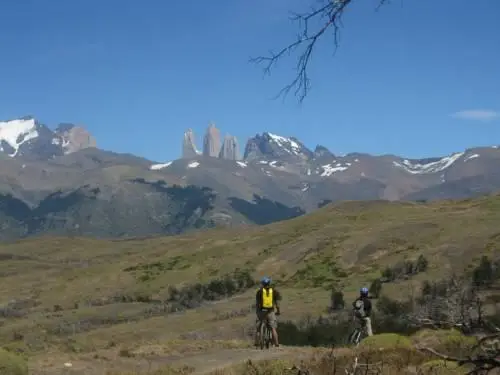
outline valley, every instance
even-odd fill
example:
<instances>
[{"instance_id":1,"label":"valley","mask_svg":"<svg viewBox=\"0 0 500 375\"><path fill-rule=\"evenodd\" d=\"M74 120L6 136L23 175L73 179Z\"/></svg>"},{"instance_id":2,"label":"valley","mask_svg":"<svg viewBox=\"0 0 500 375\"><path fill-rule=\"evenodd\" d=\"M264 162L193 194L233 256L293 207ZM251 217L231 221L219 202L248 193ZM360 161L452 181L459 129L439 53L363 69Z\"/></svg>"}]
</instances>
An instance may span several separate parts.
<instances>
[{"instance_id":1,"label":"valley","mask_svg":"<svg viewBox=\"0 0 500 375\"><path fill-rule=\"evenodd\" d=\"M283 294L281 321L299 321L308 315L315 317L328 315L331 289L342 290L346 302L353 300L360 286L369 285L387 269L423 256L428 260L428 268L409 277L398 278L383 284L382 295L400 301L420 292L424 281L437 280L470 272L484 254L496 260L500 238L497 224L500 218L500 197L492 196L473 199L425 203L373 201L330 204L310 214L268 225L245 228L218 228L169 237L111 240L46 236L0 245L0 262L2 313L0 339L3 347L26 355L35 374L61 369L61 374L93 373L99 374L116 367L123 371L134 363L166 364L162 358L169 358L168 363L186 364L186 360L172 361L190 354L203 355L209 350L244 349L250 345L253 322L252 304L255 287L252 283L263 275L270 275ZM259 350L247 349L249 358L260 358ZM76 364L73 370L60 367L67 361ZM215 280L225 280L228 289L221 289ZM147 365L138 365L141 371L148 371ZM312 349L297 349L309 355ZM499 306L489 304L490 312Z\"/></svg>"}]
</instances>

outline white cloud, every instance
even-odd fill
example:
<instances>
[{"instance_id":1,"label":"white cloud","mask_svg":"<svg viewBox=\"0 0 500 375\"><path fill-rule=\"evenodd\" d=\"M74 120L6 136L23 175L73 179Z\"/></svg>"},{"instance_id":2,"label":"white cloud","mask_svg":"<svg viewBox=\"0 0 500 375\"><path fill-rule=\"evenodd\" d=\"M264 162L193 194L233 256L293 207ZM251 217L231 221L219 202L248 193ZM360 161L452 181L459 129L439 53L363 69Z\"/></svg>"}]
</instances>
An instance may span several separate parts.
<instances>
[{"instance_id":1,"label":"white cloud","mask_svg":"<svg viewBox=\"0 0 500 375\"><path fill-rule=\"evenodd\" d=\"M478 109L474 110L465 110L456 112L451 115L452 117L460 119L480 121L490 121L500 117L500 112L492 110L485 110Z\"/></svg>"}]
</instances>

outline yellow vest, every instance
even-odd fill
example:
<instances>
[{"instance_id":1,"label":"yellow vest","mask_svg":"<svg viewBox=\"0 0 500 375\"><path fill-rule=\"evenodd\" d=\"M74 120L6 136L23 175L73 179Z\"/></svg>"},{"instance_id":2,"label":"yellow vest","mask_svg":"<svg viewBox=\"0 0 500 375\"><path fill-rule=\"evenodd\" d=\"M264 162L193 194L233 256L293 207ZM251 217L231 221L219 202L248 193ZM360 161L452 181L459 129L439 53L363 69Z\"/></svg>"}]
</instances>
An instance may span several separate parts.
<instances>
[{"instance_id":1,"label":"yellow vest","mask_svg":"<svg viewBox=\"0 0 500 375\"><path fill-rule=\"evenodd\" d=\"M272 308L274 307L273 300L273 290L272 288L266 289L267 288L262 288L262 307L265 308Z\"/></svg>"}]
</instances>

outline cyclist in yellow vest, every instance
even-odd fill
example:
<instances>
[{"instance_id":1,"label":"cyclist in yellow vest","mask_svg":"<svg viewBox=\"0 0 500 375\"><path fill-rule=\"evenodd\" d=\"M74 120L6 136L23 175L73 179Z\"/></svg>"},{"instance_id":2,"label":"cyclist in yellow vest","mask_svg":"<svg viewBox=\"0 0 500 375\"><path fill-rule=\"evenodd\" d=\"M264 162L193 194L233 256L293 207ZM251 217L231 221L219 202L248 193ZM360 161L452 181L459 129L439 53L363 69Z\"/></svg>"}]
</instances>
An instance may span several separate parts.
<instances>
[{"instance_id":1,"label":"cyclist in yellow vest","mask_svg":"<svg viewBox=\"0 0 500 375\"><path fill-rule=\"evenodd\" d=\"M271 287L271 279L265 276L261 281L261 286L256 293L256 309L257 319L255 339L255 345L258 346L260 335L261 325L266 322L272 330L273 340L276 347L279 347L279 344L277 330L277 321L276 316L280 316L280 309L278 301L281 300L281 295L276 289Z\"/></svg>"}]
</instances>

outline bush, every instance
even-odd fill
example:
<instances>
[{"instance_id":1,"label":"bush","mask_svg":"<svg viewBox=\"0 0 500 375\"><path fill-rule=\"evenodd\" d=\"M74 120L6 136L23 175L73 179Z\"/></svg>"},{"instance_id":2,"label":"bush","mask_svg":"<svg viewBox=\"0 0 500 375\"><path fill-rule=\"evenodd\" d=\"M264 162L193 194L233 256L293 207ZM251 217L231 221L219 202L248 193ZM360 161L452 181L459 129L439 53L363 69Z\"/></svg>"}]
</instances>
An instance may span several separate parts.
<instances>
[{"instance_id":1,"label":"bush","mask_svg":"<svg viewBox=\"0 0 500 375\"><path fill-rule=\"evenodd\" d=\"M474 285L479 286L487 287L491 285L494 280L494 269L492 263L487 256L482 256L479 266L474 269L472 277Z\"/></svg>"},{"instance_id":2,"label":"bush","mask_svg":"<svg viewBox=\"0 0 500 375\"><path fill-rule=\"evenodd\" d=\"M204 302L220 300L242 292L256 285L256 283L248 271L237 270L232 274L226 275L220 278L212 280L206 284L199 283L188 285L180 289L172 286L169 287L169 296L167 301L171 306L173 310L181 310L195 308L199 306Z\"/></svg>"},{"instance_id":3,"label":"bush","mask_svg":"<svg viewBox=\"0 0 500 375\"><path fill-rule=\"evenodd\" d=\"M314 319L308 315L297 323L291 321L279 322L278 327L278 333L280 338L280 342L284 345L297 346L311 346L316 347L323 346L340 345L344 344L352 328L350 322L346 319L336 319L332 317L327 318L321 317Z\"/></svg>"},{"instance_id":4,"label":"bush","mask_svg":"<svg viewBox=\"0 0 500 375\"><path fill-rule=\"evenodd\" d=\"M409 338L404 336L399 335L394 333L384 333L382 334L377 334L366 338L361 342L359 347L363 349L369 349L367 348L376 349L386 349L407 348L411 348L412 344Z\"/></svg>"},{"instance_id":5,"label":"bush","mask_svg":"<svg viewBox=\"0 0 500 375\"><path fill-rule=\"evenodd\" d=\"M412 365L414 366L422 363L425 359L427 355L413 348L410 338L393 333L384 333L365 338L356 349L360 361L367 363L381 362L402 373L404 369Z\"/></svg>"},{"instance_id":6,"label":"bush","mask_svg":"<svg viewBox=\"0 0 500 375\"><path fill-rule=\"evenodd\" d=\"M410 301L404 302L393 300L386 296L381 296L377 303L377 309L376 314L372 319L372 324L374 327L374 331L380 333L389 332L410 334L415 332L416 328L410 322L409 317L412 312L412 305Z\"/></svg>"},{"instance_id":7,"label":"bush","mask_svg":"<svg viewBox=\"0 0 500 375\"><path fill-rule=\"evenodd\" d=\"M476 338L464 335L456 329L438 330L424 329L413 335L411 339L415 344L432 348L438 351L460 357L469 355L472 349L477 343Z\"/></svg>"},{"instance_id":8,"label":"bush","mask_svg":"<svg viewBox=\"0 0 500 375\"><path fill-rule=\"evenodd\" d=\"M383 285L380 279L377 279L373 281L369 289L369 292L371 296L375 298L379 298L382 289L382 285Z\"/></svg>"},{"instance_id":9,"label":"bush","mask_svg":"<svg viewBox=\"0 0 500 375\"><path fill-rule=\"evenodd\" d=\"M447 361L438 359L426 362L420 366L420 370L422 374L443 375L452 375L465 374L467 371L464 369L459 367L456 362Z\"/></svg>"},{"instance_id":10,"label":"bush","mask_svg":"<svg viewBox=\"0 0 500 375\"><path fill-rule=\"evenodd\" d=\"M428 260L422 255L420 255L417 260L416 265L416 271L419 272L424 272L427 270L428 266Z\"/></svg>"},{"instance_id":11,"label":"bush","mask_svg":"<svg viewBox=\"0 0 500 375\"><path fill-rule=\"evenodd\" d=\"M21 357L13 353L7 351L3 349L0 349L0 374L5 375L29 375L27 362Z\"/></svg>"},{"instance_id":12,"label":"bush","mask_svg":"<svg viewBox=\"0 0 500 375\"><path fill-rule=\"evenodd\" d=\"M391 282L403 279L407 279L421 272L425 272L428 267L428 260L421 254L416 261L409 260L386 268L381 274L383 282Z\"/></svg>"},{"instance_id":13,"label":"bush","mask_svg":"<svg viewBox=\"0 0 500 375\"><path fill-rule=\"evenodd\" d=\"M330 309L333 311L341 310L344 309L345 305L344 296L342 291L339 291L333 290L331 294L331 304Z\"/></svg>"}]
</instances>

